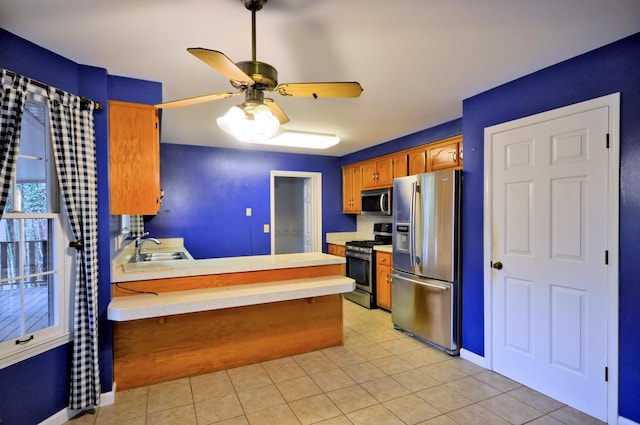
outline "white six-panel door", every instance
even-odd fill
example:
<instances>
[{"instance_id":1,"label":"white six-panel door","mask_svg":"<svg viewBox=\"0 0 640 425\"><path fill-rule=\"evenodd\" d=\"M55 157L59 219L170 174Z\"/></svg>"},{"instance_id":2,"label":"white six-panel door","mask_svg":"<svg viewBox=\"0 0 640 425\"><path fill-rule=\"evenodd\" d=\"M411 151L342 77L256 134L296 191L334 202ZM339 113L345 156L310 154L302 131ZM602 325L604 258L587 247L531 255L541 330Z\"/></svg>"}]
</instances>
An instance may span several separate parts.
<instances>
[{"instance_id":1,"label":"white six-panel door","mask_svg":"<svg viewBox=\"0 0 640 425\"><path fill-rule=\"evenodd\" d=\"M607 421L607 384L604 371L607 366L608 296L606 256L608 252L608 183L609 151L606 143L609 130L609 109L605 106L491 133L485 143L490 143L491 169L488 173L491 195L491 303L492 367L495 371L600 419Z\"/></svg>"}]
</instances>

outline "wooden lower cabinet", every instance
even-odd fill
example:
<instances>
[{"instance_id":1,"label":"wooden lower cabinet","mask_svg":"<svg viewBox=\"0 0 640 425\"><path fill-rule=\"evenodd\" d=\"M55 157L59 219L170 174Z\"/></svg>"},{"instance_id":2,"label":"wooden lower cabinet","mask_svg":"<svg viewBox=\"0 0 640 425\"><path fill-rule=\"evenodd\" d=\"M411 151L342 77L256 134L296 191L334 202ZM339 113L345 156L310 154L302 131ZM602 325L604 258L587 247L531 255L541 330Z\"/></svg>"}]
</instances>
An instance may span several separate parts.
<instances>
[{"instance_id":1,"label":"wooden lower cabinet","mask_svg":"<svg viewBox=\"0 0 640 425\"><path fill-rule=\"evenodd\" d=\"M345 246L343 245L331 244L327 244L328 250L327 249L328 254L343 257L345 257Z\"/></svg>"},{"instance_id":2,"label":"wooden lower cabinet","mask_svg":"<svg viewBox=\"0 0 640 425\"><path fill-rule=\"evenodd\" d=\"M331 255L337 255L335 256L345 257L345 249L346 249L344 245L331 244L327 244L327 253ZM342 275L346 275L346 264L342 264L341 266L342 270Z\"/></svg>"},{"instance_id":3,"label":"wooden lower cabinet","mask_svg":"<svg viewBox=\"0 0 640 425\"><path fill-rule=\"evenodd\" d=\"M376 254L376 287L377 291L376 298L376 302L379 307L389 310L391 310L391 302L392 282L391 278L392 260L392 254L387 252L377 251Z\"/></svg>"}]
</instances>

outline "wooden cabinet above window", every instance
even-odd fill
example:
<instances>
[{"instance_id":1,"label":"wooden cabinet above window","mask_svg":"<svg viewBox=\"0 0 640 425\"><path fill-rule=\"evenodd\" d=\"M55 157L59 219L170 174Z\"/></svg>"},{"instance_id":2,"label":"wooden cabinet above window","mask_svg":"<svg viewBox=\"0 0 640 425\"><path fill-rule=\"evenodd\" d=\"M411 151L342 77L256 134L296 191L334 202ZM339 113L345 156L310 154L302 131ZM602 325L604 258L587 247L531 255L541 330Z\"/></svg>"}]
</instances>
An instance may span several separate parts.
<instances>
[{"instance_id":1,"label":"wooden cabinet above window","mask_svg":"<svg viewBox=\"0 0 640 425\"><path fill-rule=\"evenodd\" d=\"M110 210L112 215L156 215L159 209L160 197L160 183L159 134L157 109L150 105L116 101L109 101L109 146L110 168Z\"/></svg>"}]
</instances>

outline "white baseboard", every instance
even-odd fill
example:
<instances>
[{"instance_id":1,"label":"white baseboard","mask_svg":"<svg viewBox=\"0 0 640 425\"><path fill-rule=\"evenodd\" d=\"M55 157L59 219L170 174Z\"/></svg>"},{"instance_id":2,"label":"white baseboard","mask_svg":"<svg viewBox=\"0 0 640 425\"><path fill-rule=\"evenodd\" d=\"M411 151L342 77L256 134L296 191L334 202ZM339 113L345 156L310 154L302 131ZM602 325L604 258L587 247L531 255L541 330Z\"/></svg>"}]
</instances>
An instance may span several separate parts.
<instances>
[{"instance_id":1,"label":"white baseboard","mask_svg":"<svg viewBox=\"0 0 640 425\"><path fill-rule=\"evenodd\" d=\"M465 349L460 349L460 357L482 367L487 368L485 369L490 369L490 365L486 358Z\"/></svg>"},{"instance_id":2,"label":"white baseboard","mask_svg":"<svg viewBox=\"0 0 640 425\"><path fill-rule=\"evenodd\" d=\"M79 412L68 408L65 408L40 423L39 425L61 425L68 421L72 418L76 416ZM112 392L102 393L100 399L101 401L100 406L105 406L110 405L115 403L115 383Z\"/></svg>"},{"instance_id":3,"label":"white baseboard","mask_svg":"<svg viewBox=\"0 0 640 425\"><path fill-rule=\"evenodd\" d=\"M618 425L640 425L640 424L631 420L627 419L623 417L618 417Z\"/></svg>"}]
</instances>

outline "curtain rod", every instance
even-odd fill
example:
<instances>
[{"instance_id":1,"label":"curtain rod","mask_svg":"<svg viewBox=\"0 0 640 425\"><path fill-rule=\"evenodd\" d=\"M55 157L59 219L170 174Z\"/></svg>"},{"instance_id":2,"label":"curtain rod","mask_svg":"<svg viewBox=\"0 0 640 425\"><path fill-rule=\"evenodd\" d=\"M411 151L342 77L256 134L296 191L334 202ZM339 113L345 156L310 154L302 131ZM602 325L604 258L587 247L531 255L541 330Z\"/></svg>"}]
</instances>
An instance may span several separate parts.
<instances>
[{"instance_id":1,"label":"curtain rod","mask_svg":"<svg viewBox=\"0 0 640 425\"><path fill-rule=\"evenodd\" d=\"M61 95L65 92L55 87L52 87L46 84L33 79L29 79L32 84L41 88L48 90L50 88L52 88ZM80 95L81 102L86 102L84 103L93 102L94 104L94 111L102 111L102 104L97 101L93 101L90 99ZM18 75L14 72L9 70L5 70L7 74L12 77L16 77Z\"/></svg>"}]
</instances>

